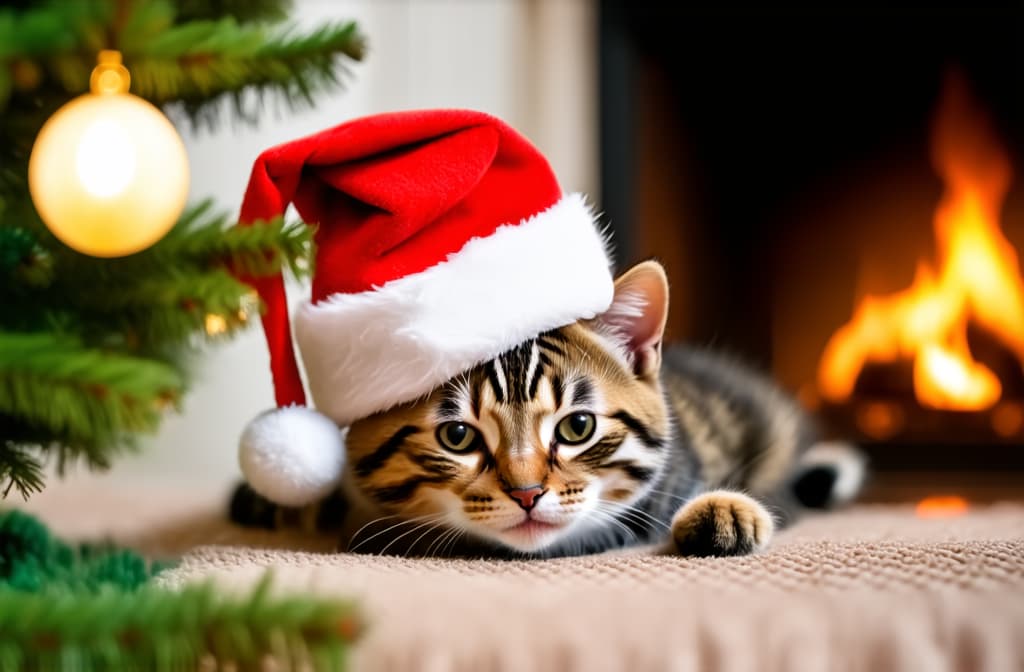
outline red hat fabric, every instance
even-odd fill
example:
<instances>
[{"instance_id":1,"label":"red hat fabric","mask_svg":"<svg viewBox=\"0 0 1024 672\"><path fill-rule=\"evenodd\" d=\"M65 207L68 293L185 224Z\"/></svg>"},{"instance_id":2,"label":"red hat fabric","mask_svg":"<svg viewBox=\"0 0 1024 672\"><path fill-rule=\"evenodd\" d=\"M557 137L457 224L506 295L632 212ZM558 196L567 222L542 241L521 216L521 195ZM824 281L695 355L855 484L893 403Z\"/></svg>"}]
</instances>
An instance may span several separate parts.
<instances>
[{"instance_id":1,"label":"red hat fabric","mask_svg":"<svg viewBox=\"0 0 1024 672\"><path fill-rule=\"evenodd\" d=\"M358 119L264 152L254 165L241 212L240 225L279 216L292 203L305 221L317 224L317 255L310 300L301 302L295 313L295 332L316 409L340 426L422 395L462 371L490 358L543 331L596 315L609 306L613 291L608 253L591 211L580 195L564 196L547 161L527 140L503 122L487 114L465 110L430 110L390 113ZM267 307L263 317L278 407L303 406L306 400L293 347L283 280L279 277L250 280Z\"/></svg>"}]
</instances>

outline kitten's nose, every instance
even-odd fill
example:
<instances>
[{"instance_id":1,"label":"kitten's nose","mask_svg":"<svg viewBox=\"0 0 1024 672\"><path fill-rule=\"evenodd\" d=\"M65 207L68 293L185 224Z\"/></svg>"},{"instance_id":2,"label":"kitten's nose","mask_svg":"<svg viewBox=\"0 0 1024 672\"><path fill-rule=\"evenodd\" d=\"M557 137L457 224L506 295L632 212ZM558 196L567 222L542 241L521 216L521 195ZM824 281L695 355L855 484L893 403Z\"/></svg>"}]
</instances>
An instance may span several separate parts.
<instances>
[{"instance_id":1,"label":"kitten's nose","mask_svg":"<svg viewBox=\"0 0 1024 672\"><path fill-rule=\"evenodd\" d=\"M540 484L523 488L510 489L506 491L509 496L516 500L520 507L529 512L535 506L536 502L546 491Z\"/></svg>"}]
</instances>

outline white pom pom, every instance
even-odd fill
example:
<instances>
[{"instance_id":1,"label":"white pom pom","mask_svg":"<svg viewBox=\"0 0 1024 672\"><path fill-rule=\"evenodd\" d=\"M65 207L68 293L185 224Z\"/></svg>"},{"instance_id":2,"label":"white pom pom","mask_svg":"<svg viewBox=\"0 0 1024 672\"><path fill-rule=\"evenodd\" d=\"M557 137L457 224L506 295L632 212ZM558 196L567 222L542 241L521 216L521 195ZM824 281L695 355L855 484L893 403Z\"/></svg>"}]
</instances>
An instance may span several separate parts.
<instances>
[{"instance_id":1,"label":"white pom pom","mask_svg":"<svg viewBox=\"0 0 1024 672\"><path fill-rule=\"evenodd\" d=\"M344 466L344 433L331 419L307 407L294 406L273 410L262 414L249 423L242 434L239 447L239 462L248 484L258 493L280 505L296 507L311 503L327 495L339 484Z\"/></svg>"}]
</instances>

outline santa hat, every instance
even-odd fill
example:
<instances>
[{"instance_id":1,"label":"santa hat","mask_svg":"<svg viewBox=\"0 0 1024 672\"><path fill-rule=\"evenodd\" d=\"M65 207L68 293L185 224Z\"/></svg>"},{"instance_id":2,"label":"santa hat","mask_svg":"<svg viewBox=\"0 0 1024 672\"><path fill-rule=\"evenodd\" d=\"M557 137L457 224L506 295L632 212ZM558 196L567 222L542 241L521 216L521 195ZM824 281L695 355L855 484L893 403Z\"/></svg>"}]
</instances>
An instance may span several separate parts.
<instances>
[{"instance_id":1,"label":"santa hat","mask_svg":"<svg viewBox=\"0 0 1024 672\"><path fill-rule=\"evenodd\" d=\"M344 464L343 430L351 422L423 396L455 375L492 358L539 333L599 314L612 303L613 282L604 238L596 227L594 214L579 194L563 195L548 162L525 138L494 116L466 110L432 110L385 114L358 119L264 152L255 162L241 211L240 225L280 216L291 203L305 221L316 224L316 255L311 297L295 307L294 329L315 410L308 408L294 350L282 277L249 279L266 305L263 320L278 408L253 419L242 435L239 460L248 482L259 493L280 504L296 506L314 500L336 486Z\"/></svg>"}]
</instances>

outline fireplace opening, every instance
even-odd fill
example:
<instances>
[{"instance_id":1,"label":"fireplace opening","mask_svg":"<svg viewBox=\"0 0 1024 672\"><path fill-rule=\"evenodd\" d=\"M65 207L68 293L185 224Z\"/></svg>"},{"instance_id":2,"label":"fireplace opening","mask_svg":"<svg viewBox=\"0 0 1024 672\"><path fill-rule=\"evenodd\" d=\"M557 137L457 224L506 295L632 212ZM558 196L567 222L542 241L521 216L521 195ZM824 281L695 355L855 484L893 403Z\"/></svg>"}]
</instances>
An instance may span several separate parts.
<instances>
[{"instance_id":1,"label":"fireplace opening","mask_svg":"<svg viewBox=\"0 0 1024 672\"><path fill-rule=\"evenodd\" d=\"M934 259L917 259L911 286L888 294L868 294L859 298L851 318L831 335L820 356L815 383L802 386L804 401L812 408L819 409L847 433L870 440L910 439L920 441L967 444L1016 442L1024 435L1024 284L1017 250L1002 232L1001 215L1012 177L1010 160L961 72L955 69L948 74L933 123L930 148L935 169L945 186L934 215Z\"/></svg>"},{"instance_id":2,"label":"fireplace opening","mask_svg":"<svg viewBox=\"0 0 1024 672\"><path fill-rule=\"evenodd\" d=\"M946 495L977 499L1024 492L1024 286L1019 259L1024 250L1024 178L1014 180L1014 168L1024 175L1024 64L1016 46L1024 9L955 7L929 10L847 9L806 13L772 10L708 10L606 0L601 3L601 104L602 206L616 234L622 264L653 256L666 262L673 291L668 337L727 351L769 372L819 418L826 435L857 441L868 453L877 475L869 499L909 498Z\"/></svg>"}]
</instances>

